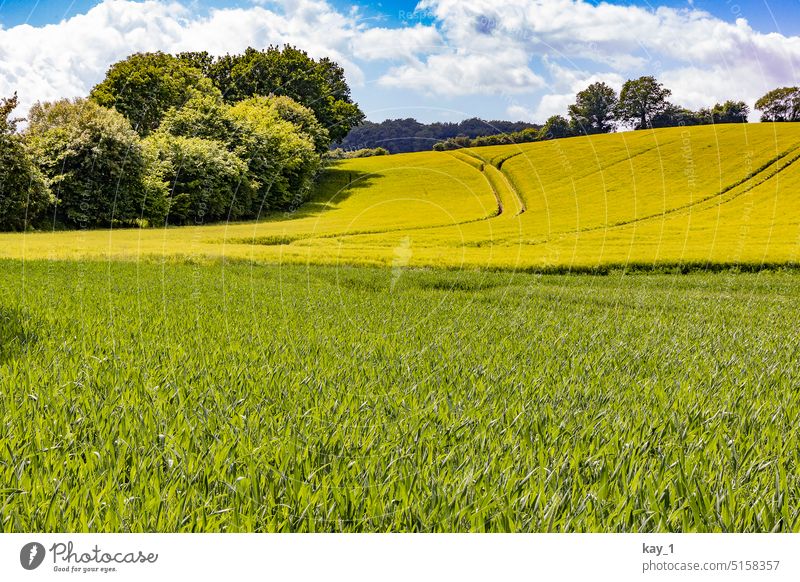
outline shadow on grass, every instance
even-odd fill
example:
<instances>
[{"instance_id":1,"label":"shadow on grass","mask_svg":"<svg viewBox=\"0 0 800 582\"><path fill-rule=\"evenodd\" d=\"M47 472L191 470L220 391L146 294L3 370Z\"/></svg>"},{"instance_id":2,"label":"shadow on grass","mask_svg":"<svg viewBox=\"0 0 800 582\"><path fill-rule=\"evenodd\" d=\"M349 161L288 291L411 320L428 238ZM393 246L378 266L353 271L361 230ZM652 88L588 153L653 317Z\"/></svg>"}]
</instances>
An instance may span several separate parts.
<instances>
[{"instance_id":1,"label":"shadow on grass","mask_svg":"<svg viewBox=\"0 0 800 582\"><path fill-rule=\"evenodd\" d=\"M357 191L371 187L382 175L346 169L339 167L340 162L336 162L324 170L318 180L310 199L293 211L285 212L269 213L260 217L258 222L276 222L316 217L332 210L333 206L341 204ZM305 234L299 235L270 235L262 237L231 240L227 242L273 246L284 245L309 237Z\"/></svg>"},{"instance_id":2,"label":"shadow on grass","mask_svg":"<svg viewBox=\"0 0 800 582\"><path fill-rule=\"evenodd\" d=\"M17 309L0 307L0 364L19 357L25 353L29 347L38 341L38 336L34 330L35 326L29 316Z\"/></svg>"}]
</instances>

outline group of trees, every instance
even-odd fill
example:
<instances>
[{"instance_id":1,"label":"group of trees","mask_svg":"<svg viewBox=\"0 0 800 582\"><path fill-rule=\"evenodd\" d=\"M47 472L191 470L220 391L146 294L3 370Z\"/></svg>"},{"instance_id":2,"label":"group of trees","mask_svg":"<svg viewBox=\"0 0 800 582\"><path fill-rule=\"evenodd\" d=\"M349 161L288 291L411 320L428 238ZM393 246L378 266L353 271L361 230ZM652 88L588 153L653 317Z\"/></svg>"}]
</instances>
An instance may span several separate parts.
<instances>
[{"instance_id":1,"label":"group of trees","mask_svg":"<svg viewBox=\"0 0 800 582\"><path fill-rule=\"evenodd\" d=\"M459 137L473 139L488 136L502 136L528 129L538 130L539 126L525 122L487 121L477 118L468 119L457 123L443 122L424 124L412 118L387 120L377 123L368 121L353 129L342 142L342 148L349 151L360 149L381 147L393 154L406 152L429 151L435 143Z\"/></svg>"},{"instance_id":2,"label":"group of trees","mask_svg":"<svg viewBox=\"0 0 800 582\"><path fill-rule=\"evenodd\" d=\"M540 141L542 138L543 127L535 126L518 131L481 136L475 138L471 138L462 135L433 144L433 151L444 151L458 149L466 147L476 147L494 145L501 145L516 144Z\"/></svg>"},{"instance_id":3,"label":"group of trees","mask_svg":"<svg viewBox=\"0 0 800 582\"><path fill-rule=\"evenodd\" d=\"M326 156L327 160L335 160L350 159L370 157L390 155L390 153L387 149L380 147L375 148L364 148L353 150L347 150L340 148L333 149L328 152Z\"/></svg>"},{"instance_id":4,"label":"group of trees","mask_svg":"<svg viewBox=\"0 0 800 582\"><path fill-rule=\"evenodd\" d=\"M0 100L0 230L17 230L25 227L29 216L40 215L53 202L43 175L39 169L33 162L24 139L16 131L17 119L10 117L18 102L16 95L12 97Z\"/></svg>"},{"instance_id":5,"label":"group of trees","mask_svg":"<svg viewBox=\"0 0 800 582\"><path fill-rule=\"evenodd\" d=\"M340 139L365 116L351 99L342 69L328 59L314 60L301 51L289 46L214 58L205 53L168 54L140 53L113 65L104 80L93 88L88 98L36 104L29 112L27 128L19 134L16 121L9 116L17 104L16 97L3 100L0 109L0 229L22 229L47 216L63 227L86 227L111 225L180 224L255 217L267 210L293 208L305 200L332 140Z\"/></svg>"},{"instance_id":6,"label":"group of trees","mask_svg":"<svg viewBox=\"0 0 800 582\"><path fill-rule=\"evenodd\" d=\"M620 94L603 82L594 83L576 95L576 102L568 108L569 120L553 118L549 121L563 127L567 121L570 135L584 135L610 132L621 126L639 129L693 125L748 122L749 108L743 101L729 101L695 112L671 103L668 98L673 94L651 75L625 81Z\"/></svg>"},{"instance_id":7,"label":"group of trees","mask_svg":"<svg viewBox=\"0 0 800 582\"><path fill-rule=\"evenodd\" d=\"M650 75L626 81L619 95L613 88L602 82L594 83L576 95L576 102L568 107L568 117L557 115L551 116L538 131L531 129L474 139L461 135L434 144L433 150L446 150L487 145L520 143L610 132L620 126L641 129L713 124L746 123L750 112L746 102L729 100L695 112L669 102L671 92ZM796 86L772 90L756 103L756 108L762 112L761 120L767 122L800 121L800 90Z\"/></svg>"}]
</instances>

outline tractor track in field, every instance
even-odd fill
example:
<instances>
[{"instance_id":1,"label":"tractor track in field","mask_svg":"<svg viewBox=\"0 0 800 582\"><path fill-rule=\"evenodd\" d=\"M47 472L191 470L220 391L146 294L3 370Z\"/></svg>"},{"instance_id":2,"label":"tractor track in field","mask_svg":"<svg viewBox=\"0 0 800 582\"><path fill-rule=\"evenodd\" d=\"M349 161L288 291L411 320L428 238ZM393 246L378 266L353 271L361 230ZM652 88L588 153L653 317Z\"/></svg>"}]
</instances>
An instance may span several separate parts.
<instances>
[{"instance_id":1,"label":"tractor track in field","mask_svg":"<svg viewBox=\"0 0 800 582\"><path fill-rule=\"evenodd\" d=\"M537 246L551 243L571 235L604 230L620 229L635 224L676 215L686 211L706 205L710 208L723 205L735 199L772 179L800 160L800 143L797 143L772 158L739 180L724 187L712 195L657 213L605 225L589 227L558 233L554 236L525 244L532 246ZM508 192L516 198L520 209L514 216L518 216L527 210L524 200L513 182L513 178L496 165L477 155L462 149L447 152L453 158L481 173L491 189L497 204L496 211L490 215L449 224L400 227L376 230L369 230L302 236L284 244L316 239L333 239L343 237L380 234L409 231L435 230L490 220L507 214L500 192L487 174L486 165L495 169L508 188ZM587 176L624 162L666 145L662 144L640 151L628 158L614 161ZM226 244L275 244L273 243L260 243L251 239L237 239ZM519 152L502 160L500 164L523 153Z\"/></svg>"},{"instance_id":2,"label":"tractor track in field","mask_svg":"<svg viewBox=\"0 0 800 582\"><path fill-rule=\"evenodd\" d=\"M559 233L555 236L547 239L530 243L530 246L536 246L553 242L571 235L602 230L613 230L648 221L655 219L677 215L689 210L717 201L717 204L709 204L708 209L725 204L730 202L772 179L800 160L800 144L795 144L738 181L723 188L714 194L701 199L678 206L662 212L602 226L596 226ZM727 194L742 187L740 191L726 197Z\"/></svg>"},{"instance_id":3,"label":"tractor track in field","mask_svg":"<svg viewBox=\"0 0 800 582\"><path fill-rule=\"evenodd\" d=\"M519 151L500 159L496 162L481 156L468 148L446 152L459 161L481 172L489 184L498 202L498 217L504 213L504 208L501 196L493 182L487 175L485 167L489 166L497 170L499 177L516 200L519 209L514 216L519 216L527 211L527 204L519 189L510 174L503 170L503 165L509 160L527 153L523 151ZM615 160L577 178L581 179L606 170L616 165L628 162L635 158L679 140L669 140L637 152L627 157ZM478 165L465 160L464 157L472 158Z\"/></svg>"},{"instance_id":4,"label":"tractor track in field","mask_svg":"<svg viewBox=\"0 0 800 582\"><path fill-rule=\"evenodd\" d=\"M487 218L486 219L496 218L502 215L504 211L504 207L502 199L496 188L485 172L485 161L473 156L469 156L478 161L481 165L475 166L455 153L461 153L466 156L470 154L463 153L459 150L447 152L452 158L480 172L483 177L489 186L497 202L497 211L495 215Z\"/></svg>"},{"instance_id":5,"label":"tractor track in field","mask_svg":"<svg viewBox=\"0 0 800 582\"><path fill-rule=\"evenodd\" d=\"M490 186L497 197L501 210L500 214L502 214L502 201L499 193L496 187L487 174L486 165L496 170L500 180L502 181L508 192L516 199L518 210L514 215L516 217L527 211L527 204L519 191L506 174L496 165L488 161L476 154L466 149L464 150L454 150L465 156L469 156L480 163L480 168L476 168L483 173ZM473 167L473 165L457 156L453 155L456 159ZM447 152L452 154L454 152Z\"/></svg>"},{"instance_id":6,"label":"tractor track in field","mask_svg":"<svg viewBox=\"0 0 800 582\"><path fill-rule=\"evenodd\" d=\"M451 155L456 160L467 165L480 172L489 185L497 204L495 211L490 215L478 217L446 224L438 224L422 226L414 226L396 227L385 229L351 231L319 234L301 235L295 237L287 235L285 243L278 240L284 236L280 234L263 236L252 238L240 238L228 240L225 244L237 244L267 246L279 246L290 245L296 242L320 239L334 239L343 237L367 235L375 235L387 233L439 229L486 221L502 215L504 211L504 206L500 194L486 175L482 168L484 162L473 156L469 156L480 162L481 168L455 155ZM205 243L217 243L217 240L209 240Z\"/></svg>"},{"instance_id":7,"label":"tractor track in field","mask_svg":"<svg viewBox=\"0 0 800 582\"><path fill-rule=\"evenodd\" d=\"M327 233L322 234L292 237L287 237L287 241L275 243L271 241L282 235L268 235L259 237L228 239L225 244L235 244L265 246L287 246L297 242L312 240L345 238L351 236L374 235L399 232L435 230L487 221L498 215L492 215L445 224L437 224L422 226L395 227L379 230L362 230L345 232ZM218 244L222 239L210 239L202 242L209 244Z\"/></svg>"}]
</instances>

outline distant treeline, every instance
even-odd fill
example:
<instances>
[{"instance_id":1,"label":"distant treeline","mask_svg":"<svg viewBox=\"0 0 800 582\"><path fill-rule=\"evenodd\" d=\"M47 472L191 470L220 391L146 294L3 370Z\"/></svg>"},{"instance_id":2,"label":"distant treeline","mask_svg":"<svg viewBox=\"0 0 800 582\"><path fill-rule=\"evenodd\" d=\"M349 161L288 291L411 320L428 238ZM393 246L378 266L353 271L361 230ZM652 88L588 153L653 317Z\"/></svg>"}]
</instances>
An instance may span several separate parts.
<instances>
[{"instance_id":1,"label":"distant treeline","mask_svg":"<svg viewBox=\"0 0 800 582\"><path fill-rule=\"evenodd\" d=\"M750 112L746 102L729 100L711 107L693 111L670 102L671 92L650 75L626 81L619 95L613 88L602 82L594 83L576 95L576 102L568 108L568 118L560 115L551 116L538 131L530 129L504 134L473 138L463 135L447 139L434 144L433 149L439 151L481 146L523 143L577 136L612 132L621 127L626 127L634 130L715 124L746 123ZM786 87L771 91L757 101L756 108L762 112L761 120L765 122L785 122L800 121L800 87Z\"/></svg>"},{"instance_id":2,"label":"distant treeline","mask_svg":"<svg viewBox=\"0 0 800 582\"><path fill-rule=\"evenodd\" d=\"M113 65L87 98L37 104L30 109L25 130L18 132L18 120L11 116L18 102L16 95L0 100L0 230L19 230L40 226L70 228L188 224L253 218L272 210L290 210L305 201L332 142L342 138L365 117L352 98L341 67L327 59L314 60L302 51L287 45L216 58L204 53L139 53Z\"/></svg>"},{"instance_id":3,"label":"distant treeline","mask_svg":"<svg viewBox=\"0 0 800 582\"><path fill-rule=\"evenodd\" d=\"M392 153L401 153L423 151L430 151L437 142L459 137L473 138L514 133L529 129L538 130L541 126L524 122L496 121L487 121L477 118L468 119L457 123L447 122L440 122L428 124L421 123L412 118L388 120L378 123L368 121L357 127L353 128L339 146L345 150L383 148Z\"/></svg>"}]
</instances>

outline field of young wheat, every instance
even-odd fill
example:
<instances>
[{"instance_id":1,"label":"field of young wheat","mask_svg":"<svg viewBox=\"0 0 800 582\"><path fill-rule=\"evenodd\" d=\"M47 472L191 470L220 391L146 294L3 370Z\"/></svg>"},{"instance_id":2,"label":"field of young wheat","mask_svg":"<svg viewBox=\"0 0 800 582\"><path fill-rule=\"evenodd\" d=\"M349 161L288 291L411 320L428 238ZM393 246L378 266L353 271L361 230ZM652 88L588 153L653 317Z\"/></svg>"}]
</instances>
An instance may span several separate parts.
<instances>
[{"instance_id":1,"label":"field of young wheat","mask_svg":"<svg viewBox=\"0 0 800 582\"><path fill-rule=\"evenodd\" d=\"M0 260L0 529L5 531L800 531L800 392L800 277L790 272L669 275L627 274L555 276L506 272L182 263Z\"/></svg>"}]
</instances>

